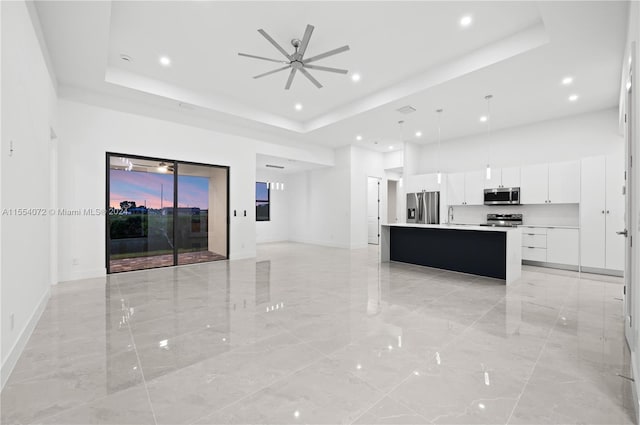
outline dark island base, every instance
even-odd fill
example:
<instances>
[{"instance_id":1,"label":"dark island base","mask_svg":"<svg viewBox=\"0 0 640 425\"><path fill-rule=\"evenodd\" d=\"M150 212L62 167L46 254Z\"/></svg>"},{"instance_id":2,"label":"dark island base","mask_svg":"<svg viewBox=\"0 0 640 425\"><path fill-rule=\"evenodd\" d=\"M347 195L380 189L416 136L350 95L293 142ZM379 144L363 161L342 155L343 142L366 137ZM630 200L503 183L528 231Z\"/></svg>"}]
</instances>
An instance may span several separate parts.
<instances>
[{"instance_id":1,"label":"dark island base","mask_svg":"<svg viewBox=\"0 0 640 425\"><path fill-rule=\"evenodd\" d=\"M501 279L506 279L506 233L485 231L418 228L392 227L390 231L390 260L472 274Z\"/></svg>"}]
</instances>

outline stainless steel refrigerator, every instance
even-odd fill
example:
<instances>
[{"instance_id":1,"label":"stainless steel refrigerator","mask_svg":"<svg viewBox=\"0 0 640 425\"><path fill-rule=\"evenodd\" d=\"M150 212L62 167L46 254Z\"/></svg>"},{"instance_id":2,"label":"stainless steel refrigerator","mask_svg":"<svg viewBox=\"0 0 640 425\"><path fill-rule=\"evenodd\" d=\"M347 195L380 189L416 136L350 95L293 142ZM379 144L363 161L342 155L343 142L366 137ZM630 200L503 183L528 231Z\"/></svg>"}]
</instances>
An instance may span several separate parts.
<instances>
[{"instance_id":1,"label":"stainless steel refrigerator","mask_svg":"<svg viewBox=\"0 0 640 425\"><path fill-rule=\"evenodd\" d=\"M440 224L439 206L440 196L440 192L436 191L434 192L429 192L407 193L407 223L436 224Z\"/></svg>"}]
</instances>

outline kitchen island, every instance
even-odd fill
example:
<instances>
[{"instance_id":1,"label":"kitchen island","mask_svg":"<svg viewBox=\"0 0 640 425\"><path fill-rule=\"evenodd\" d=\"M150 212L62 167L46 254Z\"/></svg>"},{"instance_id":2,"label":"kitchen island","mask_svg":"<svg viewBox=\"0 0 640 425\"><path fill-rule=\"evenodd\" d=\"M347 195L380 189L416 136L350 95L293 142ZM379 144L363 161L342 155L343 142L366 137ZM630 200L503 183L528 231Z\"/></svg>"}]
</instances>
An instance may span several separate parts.
<instances>
[{"instance_id":1,"label":"kitchen island","mask_svg":"<svg viewBox=\"0 0 640 425\"><path fill-rule=\"evenodd\" d=\"M508 285L519 279L521 275L522 251L521 253L522 230L516 227L501 227L443 224L387 224L381 226L381 262L395 261L502 279Z\"/></svg>"}]
</instances>

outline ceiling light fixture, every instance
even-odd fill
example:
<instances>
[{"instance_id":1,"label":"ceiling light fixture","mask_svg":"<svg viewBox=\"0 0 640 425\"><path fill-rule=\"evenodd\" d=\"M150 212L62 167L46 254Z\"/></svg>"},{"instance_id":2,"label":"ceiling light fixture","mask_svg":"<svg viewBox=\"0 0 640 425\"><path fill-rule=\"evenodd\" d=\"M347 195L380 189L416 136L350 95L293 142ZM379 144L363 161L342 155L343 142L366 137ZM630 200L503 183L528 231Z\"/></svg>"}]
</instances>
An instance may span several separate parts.
<instances>
[{"instance_id":1,"label":"ceiling light fixture","mask_svg":"<svg viewBox=\"0 0 640 425\"><path fill-rule=\"evenodd\" d=\"M564 85L568 85L572 84L573 80L573 77L569 76L566 77L562 79L562 84Z\"/></svg>"},{"instance_id":2,"label":"ceiling light fixture","mask_svg":"<svg viewBox=\"0 0 640 425\"><path fill-rule=\"evenodd\" d=\"M161 56L159 59L160 64L165 67L169 67L171 64L171 60L169 57L165 56Z\"/></svg>"},{"instance_id":3,"label":"ceiling light fixture","mask_svg":"<svg viewBox=\"0 0 640 425\"><path fill-rule=\"evenodd\" d=\"M459 23L461 27L466 27L470 26L472 22L472 17L469 15L465 15L467 16L463 16L460 20Z\"/></svg>"},{"instance_id":4,"label":"ceiling light fixture","mask_svg":"<svg viewBox=\"0 0 640 425\"><path fill-rule=\"evenodd\" d=\"M443 110L444 109L439 109L435 111L438 115L438 140L437 161L437 183L441 185L442 179L442 175L440 170L440 166L441 160L440 162L441 140L441 117Z\"/></svg>"},{"instance_id":5,"label":"ceiling light fixture","mask_svg":"<svg viewBox=\"0 0 640 425\"><path fill-rule=\"evenodd\" d=\"M303 105L299 103L296 103L294 106L295 110L300 111L303 109Z\"/></svg>"},{"instance_id":6,"label":"ceiling light fixture","mask_svg":"<svg viewBox=\"0 0 640 425\"><path fill-rule=\"evenodd\" d=\"M356 73L354 74L352 74L351 78L353 82L357 82L360 81L361 77L360 74Z\"/></svg>"},{"instance_id":7,"label":"ceiling light fixture","mask_svg":"<svg viewBox=\"0 0 640 425\"><path fill-rule=\"evenodd\" d=\"M479 120L481 122L486 122L488 118L486 117L488 116L481 116Z\"/></svg>"},{"instance_id":8,"label":"ceiling light fixture","mask_svg":"<svg viewBox=\"0 0 640 425\"><path fill-rule=\"evenodd\" d=\"M419 138L420 137L422 136L422 132L421 131L417 131L415 134L415 136Z\"/></svg>"},{"instance_id":9,"label":"ceiling light fixture","mask_svg":"<svg viewBox=\"0 0 640 425\"><path fill-rule=\"evenodd\" d=\"M487 102L487 158L486 175L486 179L489 180L491 179L490 153L490 147L491 149L490 140L491 125L490 122L491 117L490 102L493 96L488 94L485 98Z\"/></svg>"},{"instance_id":10,"label":"ceiling light fixture","mask_svg":"<svg viewBox=\"0 0 640 425\"><path fill-rule=\"evenodd\" d=\"M357 141L361 141L362 140L362 136L361 135L357 135L356 138Z\"/></svg>"},{"instance_id":11,"label":"ceiling light fixture","mask_svg":"<svg viewBox=\"0 0 640 425\"><path fill-rule=\"evenodd\" d=\"M573 94L569 96L568 100L572 102L574 102L578 100L578 96L577 94Z\"/></svg>"},{"instance_id":12,"label":"ceiling light fixture","mask_svg":"<svg viewBox=\"0 0 640 425\"><path fill-rule=\"evenodd\" d=\"M393 148L393 146L391 145L387 148L390 150L394 149Z\"/></svg>"},{"instance_id":13,"label":"ceiling light fixture","mask_svg":"<svg viewBox=\"0 0 640 425\"><path fill-rule=\"evenodd\" d=\"M168 170L169 169L167 164L163 162L161 162L157 168L157 171L161 173L166 173Z\"/></svg>"}]
</instances>

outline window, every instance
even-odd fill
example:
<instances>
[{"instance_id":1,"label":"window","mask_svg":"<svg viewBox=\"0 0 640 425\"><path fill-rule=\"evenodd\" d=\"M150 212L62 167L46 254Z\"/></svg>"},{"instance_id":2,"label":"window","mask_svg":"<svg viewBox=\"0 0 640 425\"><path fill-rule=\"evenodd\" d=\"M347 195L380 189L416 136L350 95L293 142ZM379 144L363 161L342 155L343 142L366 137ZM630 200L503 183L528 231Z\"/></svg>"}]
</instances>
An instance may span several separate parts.
<instances>
[{"instance_id":1,"label":"window","mask_svg":"<svg viewBox=\"0 0 640 425\"><path fill-rule=\"evenodd\" d=\"M267 182L256 182L256 221L270 221L270 191Z\"/></svg>"}]
</instances>

